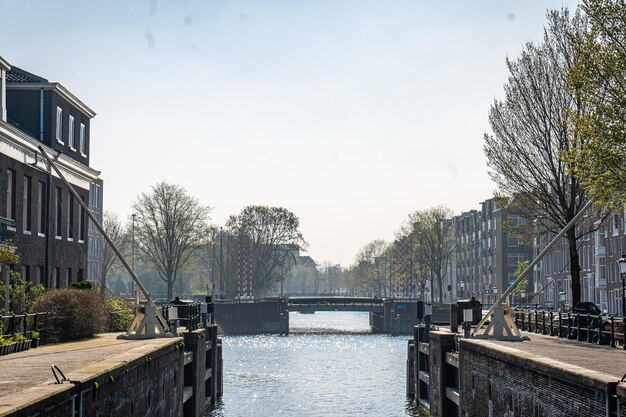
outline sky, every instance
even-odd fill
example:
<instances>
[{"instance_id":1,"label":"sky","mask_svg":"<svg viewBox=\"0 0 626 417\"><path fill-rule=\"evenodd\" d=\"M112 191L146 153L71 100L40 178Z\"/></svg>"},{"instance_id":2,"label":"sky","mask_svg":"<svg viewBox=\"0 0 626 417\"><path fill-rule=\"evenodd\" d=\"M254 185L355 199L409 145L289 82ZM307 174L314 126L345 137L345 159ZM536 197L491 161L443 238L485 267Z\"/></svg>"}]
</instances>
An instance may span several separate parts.
<instances>
[{"instance_id":1,"label":"sky","mask_svg":"<svg viewBox=\"0 0 626 417\"><path fill-rule=\"evenodd\" d=\"M359 249L376 238L390 241L409 213L443 204L458 213L476 208L495 191L483 152L483 134L489 132L488 109L495 98L502 98L507 75L504 58L517 56L527 41L541 41L547 8L576 7L577 1L501 0L386 0L252 1L198 0L94 1L0 0L0 55L11 64L64 85L98 114L91 122L91 166L102 172L105 208L127 219L136 196L162 180L178 184L212 209L211 222L222 226L229 216L252 204L286 207L299 217L301 230L308 243L307 254L318 260L350 265Z\"/></svg>"}]
</instances>

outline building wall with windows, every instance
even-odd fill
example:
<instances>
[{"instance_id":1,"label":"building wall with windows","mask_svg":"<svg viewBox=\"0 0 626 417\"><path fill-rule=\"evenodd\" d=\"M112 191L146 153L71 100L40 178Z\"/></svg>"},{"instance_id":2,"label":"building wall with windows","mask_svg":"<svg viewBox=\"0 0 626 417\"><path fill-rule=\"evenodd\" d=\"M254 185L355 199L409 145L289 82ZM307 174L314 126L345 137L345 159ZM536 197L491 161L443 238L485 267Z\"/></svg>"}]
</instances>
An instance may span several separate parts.
<instances>
[{"instance_id":1,"label":"building wall with windows","mask_svg":"<svg viewBox=\"0 0 626 417\"><path fill-rule=\"evenodd\" d=\"M38 145L43 147L84 202L89 201L90 183L98 178L99 172L89 167L88 147L89 121L95 114L61 85L10 66L6 61L0 58L0 100L2 107L0 122L0 238L14 246L20 257L20 263L10 268L20 271L25 279L36 284L41 283L50 288L63 288L76 281L86 279L88 250L86 213L55 172L50 169L38 150ZM3 279L8 282L8 272L5 267ZM56 119L57 107L61 108L60 119ZM70 146L71 142L77 147L74 152ZM54 136L60 131L59 141Z\"/></svg>"},{"instance_id":2,"label":"building wall with windows","mask_svg":"<svg viewBox=\"0 0 626 417\"><path fill-rule=\"evenodd\" d=\"M103 251L103 246L104 242L101 234L92 221L88 218L88 261L87 278L98 285L102 285ZM103 215L103 180L97 179L91 182L89 196L89 208L92 213L98 222L102 225Z\"/></svg>"},{"instance_id":3,"label":"building wall with windows","mask_svg":"<svg viewBox=\"0 0 626 417\"><path fill-rule=\"evenodd\" d=\"M456 249L453 258L456 262L456 291L459 299L474 297L486 304L492 304L511 285L518 263L530 259L532 255L532 249L506 231L509 225L517 226L523 221L520 217L507 213L497 198L482 201L480 210L471 210L453 218L456 241ZM532 282L532 274L528 279Z\"/></svg>"}]
</instances>

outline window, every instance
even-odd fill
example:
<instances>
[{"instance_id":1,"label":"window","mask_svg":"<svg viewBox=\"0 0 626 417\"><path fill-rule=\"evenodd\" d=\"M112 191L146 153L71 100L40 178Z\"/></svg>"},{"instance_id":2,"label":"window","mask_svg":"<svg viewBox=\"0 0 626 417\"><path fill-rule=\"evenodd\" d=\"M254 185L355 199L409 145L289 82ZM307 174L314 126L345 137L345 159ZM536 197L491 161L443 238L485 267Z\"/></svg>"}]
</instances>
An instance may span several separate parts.
<instances>
[{"instance_id":1,"label":"window","mask_svg":"<svg viewBox=\"0 0 626 417\"><path fill-rule=\"evenodd\" d=\"M79 147L80 152L83 157L86 157L86 130L85 125L81 123L80 126Z\"/></svg>"},{"instance_id":2,"label":"window","mask_svg":"<svg viewBox=\"0 0 626 417\"><path fill-rule=\"evenodd\" d=\"M74 209L74 198L72 194L68 192L68 200L67 223L67 240L69 241L73 241L74 235L73 225Z\"/></svg>"},{"instance_id":3,"label":"window","mask_svg":"<svg viewBox=\"0 0 626 417\"><path fill-rule=\"evenodd\" d=\"M72 281L72 270L73 269L69 268L67 269L66 284L65 286L68 287L71 285Z\"/></svg>"},{"instance_id":4,"label":"window","mask_svg":"<svg viewBox=\"0 0 626 417\"><path fill-rule=\"evenodd\" d=\"M512 236L508 236L508 246L511 247L518 247L520 244L520 239L517 237Z\"/></svg>"},{"instance_id":5,"label":"window","mask_svg":"<svg viewBox=\"0 0 626 417\"><path fill-rule=\"evenodd\" d=\"M6 204L7 202L6 211L6 217L9 219L15 220L15 201L16 197L15 190L15 172L11 169L7 169L7 197Z\"/></svg>"},{"instance_id":6,"label":"window","mask_svg":"<svg viewBox=\"0 0 626 417\"><path fill-rule=\"evenodd\" d=\"M69 117L68 130L68 144L70 148L70 149L75 150L74 135L74 117L70 115Z\"/></svg>"},{"instance_id":7,"label":"window","mask_svg":"<svg viewBox=\"0 0 626 417\"><path fill-rule=\"evenodd\" d=\"M62 109L59 107L57 107L56 120L56 139L58 143L63 144L64 144L63 140L62 139Z\"/></svg>"},{"instance_id":8,"label":"window","mask_svg":"<svg viewBox=\"0 0 626 417\"><path fill-rule=\"evenodd\" d=\"M56 267L54 270L53 280L53 284L51 284L51 287L54 288L61 288L61 269L60 267Z\"/></svg>"},{"instance_id":9,"label":"window","mask_svg":"<svg viewBox=\"0 0 626 417\"><path fill-rule=\"evenodd\" d=\"M56 187L56 209L55 218L56 232L55 236L57 239L61 239L62 231L62 200L61 187Z\"/></svg>"},{"instance_id":10,"label":"window","mask_svg":"<svg viewBox=\"0 0 626 417\"><path fill-rule=\"evenodd\" d=\"M517 267L519 263L523 262L524 258L523 254L519 253L513 253L508 255L508 266L513 267Z\"/></svg>"},{"instance_id":11,"label":"window","mask_svg":"<svg viewBox=\"0 0 626 417\"><path fill-rule=\"evenodd\" d=\"M24 176L23 181L23 202L22 206L23 218L23 232L30 235L31 229L31 211L32 207L31 188L31 177L27 176Z\"/></svg>"},{"instance_id":12,"label":"window","mask_svg":"<svg viewBox=\"0 0 626 417\"><path fill-rule=\"evenodd\" d=\"M603 280L606 279L606 258L604 257L599 257L599 278Z\"/></svg>"},{"instance_id":13,"label":"window","mask_svg":"<svg viewBox=\"0 0 626 417\"><path fill-rule=\"evenodd\" d=\"M83 208L82 205L79 205L78 210L79 210L78 223L78 229L79 235L78 239L80 243L83 243L85 239L85 223L84 221L85 213ZM82 196L83 203L85 202L85 198L83 197Z\"/></svg>"},{"instance_id":14,"label":"window","mask_svg":"<svg viewBox=\"0 0 626 417\"><path fill-rule=\"evenodd\" d=\"M37 228L38 234L41 236L45 236L46 214L46 205L45 184L39 180L38 184L37 211L37 219L38 223Z\"/></svg>"},{"instance_id":15,"label":"window","mask_svg":"<svg viewBox=\"0 0 626 417\"><path fill-rule=\"evenodd\" d=\"M31 281L30 270L30 266L26 265L23 265L22 268L21 274L21 278L25 281L29 282Z\"/></svg>"},{"instance_id":16,"label":"window","mask_svg":"<svg viewBox=\"0 0 626 417\"><path fill-rule=\"evenodd\" d=\"M35 280L37 281L33 281L33 284L36 285L43 284L44 282L44 271L43 267L39 266L36 269L36 275Z\"/></svg>"}]
</instances>

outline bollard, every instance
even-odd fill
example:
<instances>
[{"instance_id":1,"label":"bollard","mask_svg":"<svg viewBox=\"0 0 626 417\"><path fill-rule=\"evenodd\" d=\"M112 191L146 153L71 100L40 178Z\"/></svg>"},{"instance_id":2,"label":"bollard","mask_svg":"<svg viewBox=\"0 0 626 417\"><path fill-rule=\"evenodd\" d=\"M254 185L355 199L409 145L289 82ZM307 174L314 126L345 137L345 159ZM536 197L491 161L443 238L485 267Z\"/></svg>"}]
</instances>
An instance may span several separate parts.
<instances>
[{"instance_id":1,"label":"bollard","mask_svg":"<svg viewBox=\"0 0 626 417\"><path fill-rule=\"evenodd\" d=\"M450 330L453 334L458 332L458 321L457 308L457 304L450 304Z\"/></svg>"}]
</instances>

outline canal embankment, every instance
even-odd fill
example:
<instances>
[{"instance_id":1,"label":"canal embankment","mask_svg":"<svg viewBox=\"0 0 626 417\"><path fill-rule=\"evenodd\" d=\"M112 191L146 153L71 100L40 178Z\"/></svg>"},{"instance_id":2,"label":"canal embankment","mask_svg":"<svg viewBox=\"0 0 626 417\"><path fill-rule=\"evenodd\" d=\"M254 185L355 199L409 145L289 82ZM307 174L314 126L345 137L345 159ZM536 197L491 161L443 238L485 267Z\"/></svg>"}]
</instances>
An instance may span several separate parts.
<instances>
[{"instance_id":1,"label":"canal embankment","mask_svg":"<svg viewBox=\"0 0 626 417\"><path fill-rule=\"evenodd\" d=\"M6 356L0 357L0 416L21 417L41 415L53 416L82 415L193 417L201 416L221 395L221 348L215 325L205 329L181 333L181 337L159 338L140 340L117 339L119 334L102 334L90 339L73 342L54 344Z\"/></svg>"}]
</instances>

